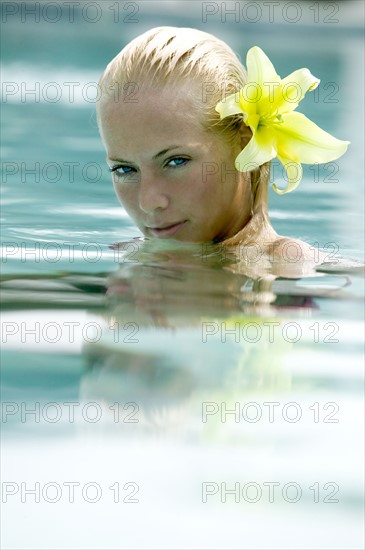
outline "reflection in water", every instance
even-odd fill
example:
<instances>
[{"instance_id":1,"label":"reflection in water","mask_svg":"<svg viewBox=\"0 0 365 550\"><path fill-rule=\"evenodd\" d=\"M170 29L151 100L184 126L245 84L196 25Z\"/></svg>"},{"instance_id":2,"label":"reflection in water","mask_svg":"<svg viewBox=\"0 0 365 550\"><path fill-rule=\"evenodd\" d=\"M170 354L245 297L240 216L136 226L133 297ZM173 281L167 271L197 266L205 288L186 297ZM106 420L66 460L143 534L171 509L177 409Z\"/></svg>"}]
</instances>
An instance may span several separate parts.
<instances>
[{"instance_id":1,"label":"reflection in water","mask_svg":"<svg viewBox=\"0 0 365 550\"><path fill-rule=\"evenodd\" d=\"M323 342L337 343L338 324L330 316L332 302L338 310L340 302L357 304L356 292L352 292L350 279L336 263L339 274L317 272L315 261L277 262L253 249L180 243L176 241L135 240L113 246L118 253L119 267L115 272L89 275L66 272L53 277L14 278L4 277L1 284L4 309L8 309L6 344L21 353L31 349L21 333L13 328L14 320L39 324L40 339L36 345L37 352L42 352L42 336L46 335L47 352L78 353L85 367L80 376L79 398L84 401L95 400L104 404L111 420L115 412L110 406L114 403L135 403L138 409L138 421L132 434L149 433L170 428L175 436L182 430L191 437L202 437L206 427L199 417L203 401L233 402L257 395L262 396L292 391L293 375L287 365L313 352L317 344L314 360L318 363L331 361L332 349L323 348ZM69 329L61 343L42 329L51 321ZM312 372L302 374L295 381L295 389L315 385ZM97 329L95 339L82 329L89 323ZM69 326L70 321L76 325L71 345ZM328 385L332 375L326 374ZM341 353L348 351L342 344ZM359 267L352 265L352 273ZM33 308L28 315L25 308ZM18 316L17 309L24 309Z\"/></svg>"},{"instance_id":2,"label":"reflection in water","mask_svg":"<svg viewBox=\"0 0 365 550\"><path fill-rule=\"evenodd\" d=\"M87 367L82 379L80 391L82 399L120 403L133 402L138 404L138 427L132 432L165 433L179 437L182 431L190 437L205 437L206 427L201 421L201 408L204 401L232 403L255 396L264 396L291 391L292 377L285 365L298 353L305 354L311 346L311 322L304 322L318 312L317 297L353 299L348 289L349 279L345 276L329 276L316 272L314 263L304 262L296 265L272 264L266 256L259 262L242 261L241 250L225 250L217 246L135 240L119 245L121 267L106 278L106 309L104 315L105 330L102 338L95 344L86 344L83 349ZM300 389L303 382L296 380L296 390ZM309 386L306 375L302 387ZM299 274L308 276L297 281ZM300 324L289 320L300 318ZM208 433L213 434L211 421ZM216 419L219 428L219 414Z\"/></svg>"},{"instance_id":3,"label":"reflection in water","mask_svg":"<svg viewBox=\"0 0 365 550\"><path fill-rule=\"evenodd\" d=\"M30 413L24 423L15 409L2 424L2 481L27 482L32 491L36 483L79 481L75 502L35 502L34 493L22 503L19 492L2 505L3 546L7 548L211 548L333 548L363 548L363 401L362 310L363 282L345 262L298 270L299 261L286 266L270 265L255 248L237 251L214 249L169 251L172 243L125 244L115 250L121 262L117 270L112 257L88 264L81 251L91 243L106 243L137 234L115 202L108 175L97 181L80 169L106 162L93 119L94 104L82 98L83 84L96 80L105 61L143 27L180 22L182 26L195 26L202 21L201 3L190 2L197 11L186 10L186 2L161 3L161 11L154 2L90 2L75 9L75 24L71 26L67 2L60 3L63 18L55 23L53 3L35 10L24 2L4 2L7 33L4 53L9 82L17 82L18 93L8 95L4 145L6 208L3 213L4 244L9 244L1 287L4 326L1 378L3 400L33 411L37 401L41 406L40 423ZM241 54L261 37L287 75L288 64L297 67L298 55L311 60L313 74L322 76L317 96L310 96L306 114L332 133L351 139L351 151L332 174L332 166L304 172L303 191L284 200L273 195L270 200L276 231L321 244L336 241L342 253L360 258L362 249L360 209L363 177L358 158L363 158L361 114L364 95L358 80L363 37L360 31L359 3L302 2L262 4L263 19L253 23L259 5L231 3L225 17L225 3L215 3L203 27L218 32ZM207 480L228 485L256 482L264 489L261 501L236 503L232 493L223 505L220 492L201 503L201 483ZM37 101L31 92L23 102L20 89L33 90L51 80L66 82L77 80L75 104L65 103L70 94L62 93L62 101ZM282 483L297 482L304 492L299 503L266 500L264 482ZM139 504L114 503L109 487L116 482L139 482ZM99 503L80 502L81 487L91 481L99 483L104 493ZM57 251L67 242L77 251L71 261L68 247L59 262L44 261L45 253L34 261L33 250ZM101 422L87 421L80 405L93 401L103 409ZM303 416L295 423L283 420L284 404L296 401ZM232 414L222 423L223 402L231 410L240 403L239 423ZM92 343L92 332L81 331L89 323L102 327L102 335ZM327 483L339 485L338 503L324 503L332 489ZM30 47L21 49L24 63L11 66L9 57L19 57L19 38ZM22 339L21 323L31 330L39 323L40 337L30 334ZM274 423L269 423L267 402L278 402ZM41 336L48 323L59 324L63 338L58 342L52 327ZM51 401L60 407L62 420L53 422L57 407L42 408ZM74 424L69 421L67 402L76 403ZM207 410L207 422L202 421L202 403L216 403ZM262 409L262 418L255 421L257 407L243 408L251 401ZM63 170L59 182L53 179L55 162ZM77 323L73 340L65 323ZM240 8L240 25L229 8ZM33 171L39 162L42 172L39 182ZM94 22L95 7L102 10L100 21ZM313 486L320 487L318 503L313 497ZM295 323L303 332L296 343ZM43 47L51 36L55 48ZM19 249L19 257L12 256L11 246ZM69 177L72 163L75 167L75 180ZM128 25L128 19L139 19L139 24ZM268 23L275 11L275 26ZM331 100L341 101L335 110ZM295 417L294 406L286 414ZM294 21L298 7L301 20ZM228 330L224 342L224 321Z\"/></svg>"},{"instance_id":4,"label":"reflection in water","mask_svg":"<svg viewBox=\"0 0 365 550\"><path fill-rule=\"evenodd\" d=\"M33 484L38 467L40 480L58 479L54 469L62 468L62 479L91 481L96 472L106 495L115 480L132 481L140 487L140 503L147 506L152 529L158 530L158 516L168 517L174 531L181 516L201 519L208 512L210 527L213 507L226 543L227 524L234 533L232 547L241 547L241 520L249 514L256 526L249 538L252 547L262 524L274 520L285 528L294 505L284 500L253 504L228 497L227 506L214 496L207 505L201 502L202 483L254 483L264 488L269 481L281 487L294 482L304 493L298 508L298 528L307 530L309 539L314 531L327 533L317 547L328 548L327 530L322 525L339 525L343 540L359 540L362 492L358 477L362 467L363 412L361 338L359 293L356 273L350 280L344 265L337 273L316 272L313 262L293 265L273 264L267 257L254 262L242 257L241 251L189 245L134 241L119 246L120 265L113 273L61 273L53 277L7 277L2 280L3 324L7 323L2 368L2 392L7 418L3 425L3 440L6 444L8 477L20 484L24 470L23 457L20 467L16 458L26 456L30 465L29 484ZM120 524L120 509L105 504L105 516L119 515L107 523L107 546ZM329 482L341 494L336 506L323 502ZM133 541L141 519L125 508ZM322 503L313 503L311 487L321 487ZM39 337L23 337L21 325L34 331L37 322ZM23 423L21 412L35 409L38 403L39 422L32 413ZM281 547L294 548L297 532ZM271 547L271 531L258 547ZM28 512L38 518L38 504ZM54 335L55 324L61 330L61 339ZM72 340L69 333L70 322L74 327ZM175 496L181 486L182 500ZM47 460L41 455L46 444ZM33 454L29 459L29 447L33 444ZM89 518L90 508L82 512ZM349 523L340 522L345 515Z\"/></svg>"},{"instance_id":5,"label":"reflection in water","mask_svg":"<svg viewBox=\"0 0 365 550\"><path fill-rule=\"evenodd\" d=\"M258 250L251 251L237 247L226 248L218 245L196 245L163 241L141 241L137 240L117 245L120 252L120 269L109 276L107 280L108 305L118 314L132 307L134 313L145 317L144 322L156 326L173 326L181 324L194 324L195 320L207 315L223 317L240 312L249 315L276 315L280 308L296 308L297 315L318 306L313 301L314 296L331 296L338 295L350 297L348 292L343 293L342 288L347 286L348 282L345 277L333 277L330 285L321 283L321 278L326 279L325 275L315 270L317 264L313 261L273 262L268 255L258 254ZM311 277L312 284L305 289L296 284L296 279Z\"/></svg>"}]
</instances>

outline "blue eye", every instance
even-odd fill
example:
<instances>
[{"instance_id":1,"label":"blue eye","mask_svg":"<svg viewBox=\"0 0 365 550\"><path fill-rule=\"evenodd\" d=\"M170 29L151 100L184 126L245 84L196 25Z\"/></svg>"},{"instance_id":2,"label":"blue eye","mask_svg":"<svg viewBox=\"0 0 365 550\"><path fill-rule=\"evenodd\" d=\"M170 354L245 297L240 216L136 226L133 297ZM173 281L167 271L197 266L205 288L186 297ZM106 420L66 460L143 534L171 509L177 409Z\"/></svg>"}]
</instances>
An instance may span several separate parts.
<instances>
[{"instance_id":1,"label":"blue eye","mask_svg":"<svg viewBox=\"0 0 365 550\"><path fill-rule=\"evenodd\" d=\"M170 159L166 164L174 167L182 166L186 164L187 163L189 159L182 157L176 157L172 159ZM176 163L174 164L176 165L171 165L172 162Z\"/></svg>"},{"instance_id":2,"label":"blue eye","mask_svg":"<svg viewBox=\"0 0 365 550\"><path fill-rule=\"evenodd\" d=\"M110 172L114 173L119 177L131 174L132 173L135 171L134 168L133 168L129 166L118 165L114 167L109 169Z\"/></svg>"}]
</instances>

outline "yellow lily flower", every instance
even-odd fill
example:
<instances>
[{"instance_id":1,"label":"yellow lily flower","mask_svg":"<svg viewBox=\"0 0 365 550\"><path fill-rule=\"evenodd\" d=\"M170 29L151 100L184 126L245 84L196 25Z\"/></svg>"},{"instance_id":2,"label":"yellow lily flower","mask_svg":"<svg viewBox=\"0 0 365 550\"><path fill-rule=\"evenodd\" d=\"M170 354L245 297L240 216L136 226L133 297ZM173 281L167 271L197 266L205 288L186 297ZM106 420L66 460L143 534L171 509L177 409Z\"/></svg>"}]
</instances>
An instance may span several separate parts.
<instances>
[{"instance_id":1,"label":"yellow lily flower","mask_svg":"<svg viewBox=\"0 0 365 550\"><path fill-rule=\"evenodd\" d=\"M345 153L350 142L337 139L317 126L302 114L294 111L307 92L316 88L320 81L312 75L308 69L299 69L283 79L278 76L272 63L262 50L255 46L247 52L247 84L238 92L227 97L217 104L216 110L222 118L242 113L244 122L251 130L253 135L249 143L236 158L236 169L243 172L249 171L277 157L286 170L288 181L286 189L280 189L273 183L274 190L280 194L292 191L299 185L302 177L302 164L323 163L335 160Z\"/></svg>"}]
</instances>

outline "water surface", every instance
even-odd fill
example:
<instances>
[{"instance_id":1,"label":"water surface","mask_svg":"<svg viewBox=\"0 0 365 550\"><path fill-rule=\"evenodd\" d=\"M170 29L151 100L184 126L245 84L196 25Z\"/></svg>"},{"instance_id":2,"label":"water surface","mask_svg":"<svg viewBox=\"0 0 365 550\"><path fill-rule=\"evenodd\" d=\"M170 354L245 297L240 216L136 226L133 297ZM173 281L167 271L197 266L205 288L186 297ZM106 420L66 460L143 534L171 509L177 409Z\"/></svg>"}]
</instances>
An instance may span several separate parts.
<instances>
[{"instance_id":1,"label":"water surface","mask_svg":"<svg viewBox=\"0 0 365 550\"><path fill-rule=\"evenodd\" d=\"M335 549L363 548L363 279L355 264L363 259L361 196L363 177L360 161L363 149L363 92L359 83L363 35L340 3L339 24L324 24L321 11L318 24L311 24L313 13L303 6L303 18L295 24L238 21L213 17L202 23L199 2L188 17L184 7L139 2L138 23L112 24L106 1L101 21L92 25L79 17L75 23L8 19L3 36L3 80L19 85L19 91L7 97L3 106L2 313L2 444L3 546L10 549L194 548ZM351 140L350 152L333 166L307 167L299 190L283 198L270 193L270 215L277 233L303 239L327 255L327 266L314 270L312 265L274 265L262 258L248 261L244 251L169 243L145 243L114 197L95 121L94 104L82 96L86 85L96 81L104 65L129 39L153 25L196 26L225 38L244 57L249 46L258 44L267 52L282 76L304 65L321 79L318 96L308 95L300 110L338 138ZM21 82L44 90L49 82L57 82L63 91L61 100L53 102L22 95ZM79 82L74 102L67 96L65 82Z\"/></svg>"}]
</instances>

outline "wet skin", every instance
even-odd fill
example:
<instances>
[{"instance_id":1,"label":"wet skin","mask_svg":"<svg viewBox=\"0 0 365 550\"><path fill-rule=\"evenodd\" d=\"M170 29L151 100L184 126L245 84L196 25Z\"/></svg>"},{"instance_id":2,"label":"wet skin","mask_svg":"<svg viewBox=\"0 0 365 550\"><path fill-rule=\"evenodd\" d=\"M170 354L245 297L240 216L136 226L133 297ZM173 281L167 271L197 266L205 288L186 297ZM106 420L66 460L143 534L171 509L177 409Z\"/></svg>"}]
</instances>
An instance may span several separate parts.
<instances>
[{"instance_id":1,"label":"wet skin","mask_svg":"<svg viewBox=\"0 0 365 550\"><path fill-rule=\"evenodd\" d=\"M222 241L234 235L244 227L251 218L252 201L249 175L240 173L235 170L234 162L243 145L239 136L233 145L217 134L206 130L199 120L200 112L195 112L193 100L187 90L172 91L168 90L145 93L140 92L135 103L109 100L102 103L99 114L100 129L107 153L107 162L112 171L114 189L122 205L146 237L171 238L188 242Z\"/></svg>"}]
</instances>

